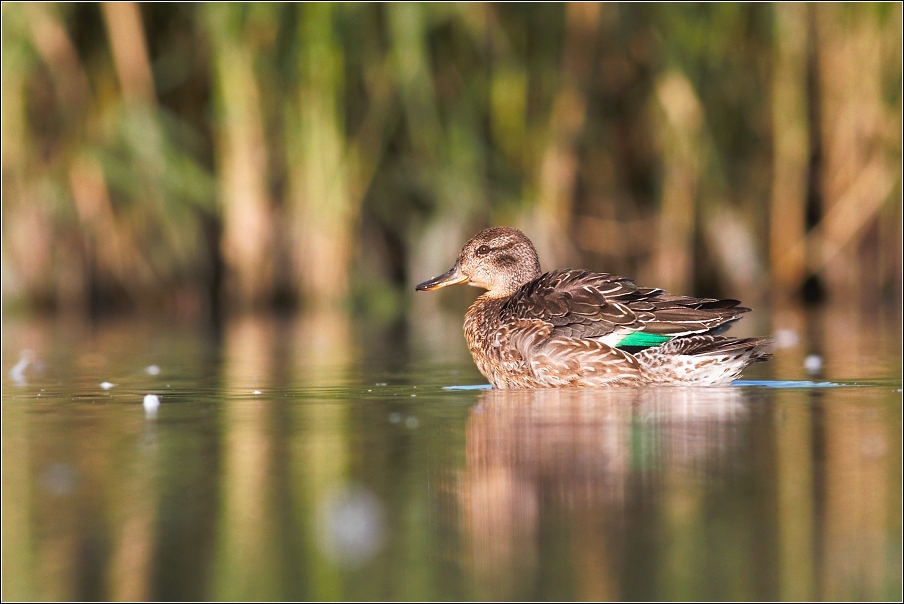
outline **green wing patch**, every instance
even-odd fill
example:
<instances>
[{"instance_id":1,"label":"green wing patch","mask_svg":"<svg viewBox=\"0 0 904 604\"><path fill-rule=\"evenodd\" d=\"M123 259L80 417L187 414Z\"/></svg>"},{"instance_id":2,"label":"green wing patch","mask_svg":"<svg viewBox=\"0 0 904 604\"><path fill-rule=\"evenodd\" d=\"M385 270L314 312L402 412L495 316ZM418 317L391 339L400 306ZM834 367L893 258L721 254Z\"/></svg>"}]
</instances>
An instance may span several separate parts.
<instances>
[{"instance_id":1,"label":"green wing patch","mask_svg":"<svg viewBox=\"0 0 904 604\"><path fill-rule=\"evenodd\" d=\"M624 338L615 346L618 348L634 347L641 348L656 346L673 338L671 336L655 334L639 331L635 331Z\"/></svg>"}]
</instances>

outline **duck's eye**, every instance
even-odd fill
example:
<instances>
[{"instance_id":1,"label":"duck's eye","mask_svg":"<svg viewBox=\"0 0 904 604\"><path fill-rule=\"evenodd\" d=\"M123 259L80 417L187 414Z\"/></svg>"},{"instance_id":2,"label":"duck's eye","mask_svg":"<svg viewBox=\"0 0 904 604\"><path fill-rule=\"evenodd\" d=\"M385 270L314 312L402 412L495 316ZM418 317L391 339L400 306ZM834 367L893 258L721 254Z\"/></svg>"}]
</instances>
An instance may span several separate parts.
<instances>
[{"instance_id":1,"label":"duck's eye","mask_svg":"<svg viewBox=\"0 0 904 604\"><path fill-rule=\"evenodd\" d=\"M490 247L487 245L482 245L476 249L476 256L481 257L486 256L490 251Z\"/></svg>"}]
</instances>

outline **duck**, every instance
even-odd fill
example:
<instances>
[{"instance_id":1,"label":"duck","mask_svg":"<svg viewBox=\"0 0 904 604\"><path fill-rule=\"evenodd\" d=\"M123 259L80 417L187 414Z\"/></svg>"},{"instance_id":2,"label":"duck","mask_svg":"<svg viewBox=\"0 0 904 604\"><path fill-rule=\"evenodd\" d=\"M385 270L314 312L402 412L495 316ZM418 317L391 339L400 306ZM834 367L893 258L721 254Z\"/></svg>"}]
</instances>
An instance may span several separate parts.
<instances>
[{"instance_id":1,"label":"duck","mask_svg":"<svg viewBox=\"0 0 904 604\"><path fill-rule=\"evenodd\" d=\"M766 337L737 338L720 335L750 309L731 299L700 298L670 294L662 289L637 286L633 280L610 274L570 268L541 273L538 255L530 239L514 227L494 227L480 231L465 244L451 270L417 285L416 291L429 291L465 283L485 290L466 312L463 332L477 369L498 389L667 385L700 386L728 386L751 363L770 359Z\"/></svg>"}]
</instances>

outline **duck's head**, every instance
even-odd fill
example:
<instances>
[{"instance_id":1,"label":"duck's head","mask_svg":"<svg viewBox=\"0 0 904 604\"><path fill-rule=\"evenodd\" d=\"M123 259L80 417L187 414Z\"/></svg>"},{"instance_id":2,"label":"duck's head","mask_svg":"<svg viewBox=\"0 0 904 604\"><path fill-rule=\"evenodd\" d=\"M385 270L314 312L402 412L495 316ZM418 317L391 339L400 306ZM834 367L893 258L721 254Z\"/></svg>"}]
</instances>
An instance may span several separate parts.
<instances>
[{"instance_id":1,"label":"duck's head","mask_svg":"<svg viewBox=\"0 0 904 604\"><path fill-rule=\"evenodd\" d=\"M494 227L482 231L469 240L461 251L455 264L448 272L416 286L416 291L429 291L460 283L465 283L488 290L487 296L497 298L510 296L522 285L540 276L540 266L536 251L530 240L518 229L507 227Z\"/></svg>"}]
</instances>

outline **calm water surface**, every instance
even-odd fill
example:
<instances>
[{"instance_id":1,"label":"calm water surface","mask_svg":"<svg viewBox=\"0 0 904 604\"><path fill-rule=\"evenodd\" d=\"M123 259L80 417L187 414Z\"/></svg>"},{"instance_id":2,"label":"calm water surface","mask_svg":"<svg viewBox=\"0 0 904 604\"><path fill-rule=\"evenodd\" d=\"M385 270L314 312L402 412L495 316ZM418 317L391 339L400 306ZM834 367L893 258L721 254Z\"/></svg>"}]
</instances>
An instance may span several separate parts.
<instances>
[{"instance_id":1,"label":"calm water surface","mask_svg":"<svg viewBox=\"0 0 904 604\"><path fill-rule=\"evenodd\" d=\"M93 326L49 321L5 319L3 327L2 467L3 599L409 600L886 599L901 599L902 423L900 318L827 312L816 316L779 317L788 327L774 361L751 368L744 377L758 385L739 387L510 392L447 387L485 384L467 356L458 319L411 322L420 328L366 327L339 313L281 319L247 318L228 322L218 335L178 324L112 321ZM775 387L773 380L835 382L837 387ZM822 367L808 374L804 358L816 352ZM148 393L159 396L159 409L142 405Z\"/></svg>"}]
</instances>

